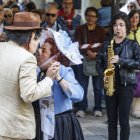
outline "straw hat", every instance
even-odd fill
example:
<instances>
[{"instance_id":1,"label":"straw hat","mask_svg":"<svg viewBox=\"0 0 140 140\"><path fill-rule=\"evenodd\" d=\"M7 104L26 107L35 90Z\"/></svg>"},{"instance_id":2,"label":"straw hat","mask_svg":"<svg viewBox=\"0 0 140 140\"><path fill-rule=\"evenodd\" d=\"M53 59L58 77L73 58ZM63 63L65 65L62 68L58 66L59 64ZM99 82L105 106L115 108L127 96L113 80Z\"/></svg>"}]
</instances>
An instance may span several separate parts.
<instances>
[{"instance_id":1,"label":"straw hat","mask_svg":"<svg viewBox=\"0 0 140 140\"><path fill-rule=\"evenodd\" d=\"M40 23L41 21L39 15L36 14L31 12L19 12L15 14L13 24L12 26L4 26L5 29L10 30L26 30L39 29L43 29L40 27Z\"/></svg>"}]
</instances>

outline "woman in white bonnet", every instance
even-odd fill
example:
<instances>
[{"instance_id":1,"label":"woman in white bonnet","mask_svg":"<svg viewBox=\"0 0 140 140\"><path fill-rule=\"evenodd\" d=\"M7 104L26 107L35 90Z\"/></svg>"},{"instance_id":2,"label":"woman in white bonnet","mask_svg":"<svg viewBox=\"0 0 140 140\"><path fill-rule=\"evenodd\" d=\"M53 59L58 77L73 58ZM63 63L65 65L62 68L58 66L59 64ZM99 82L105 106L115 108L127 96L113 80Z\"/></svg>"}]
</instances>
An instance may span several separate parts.
<instances>
[{"instance_id":1,"label":"woman in white bonnet","mask_svg":"<svg viewBox=\"0 0 140 140\"><path fill-rule=\"evenodd\" d=\"M68 57L72 54L65 54L64 56L64 52L66 48L62 44L62 47L61 45L55 42L61 42L62 37L59 41L59 39L57 35L58 40L57 41L53 38L47 38L39 51L37 58L41 71L38 75L38 80L42 80L44 76L43 74L47 69L47 68L51 63L52 62L57 63L59 66L60 64L59 69L55 77L52 90L52 96L49 98L44 98L39 101L40 105L41 127L42 128L37 130L40 134L39 138L36 138L36 140L49 140L47 139L56 140L84 140L84 138L82 130L79 122L76 116L73 112L73 103L77 102L82 100L83 96L83 90L75 78L72 68L69 65L71 61L75 62L74 59L72 61L72 57ZM60 52L60 47L61 47L61 51Z\"/></svg>"}]
</instances>

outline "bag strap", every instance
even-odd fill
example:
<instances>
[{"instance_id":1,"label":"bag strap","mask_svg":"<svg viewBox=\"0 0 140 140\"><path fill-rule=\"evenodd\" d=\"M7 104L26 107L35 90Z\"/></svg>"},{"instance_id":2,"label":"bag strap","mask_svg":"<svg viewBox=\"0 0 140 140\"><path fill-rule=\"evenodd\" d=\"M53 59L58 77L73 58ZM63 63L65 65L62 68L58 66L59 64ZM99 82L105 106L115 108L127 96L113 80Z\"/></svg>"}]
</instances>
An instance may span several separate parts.
<instances>
[{"instance_id":1,"label":"bag strap","mask_svg":"<svg viewBox=\"0 0 140 140\"><path fill-rule=\"evenodd\" d=\"M134 40L137 41L136 34L138 29L133 31L134 36Z\"/></svg>"},{"instance_id":2,"label":"bag strap","mask_svg":"<svg viewBox=\"0 0 140 140\"><path fill-rule=\"evenodd\" d=\"M87 41L87 34L86 25L85 23L84 30L84 42L86 45Z\"/></svg>"}]
</instances>

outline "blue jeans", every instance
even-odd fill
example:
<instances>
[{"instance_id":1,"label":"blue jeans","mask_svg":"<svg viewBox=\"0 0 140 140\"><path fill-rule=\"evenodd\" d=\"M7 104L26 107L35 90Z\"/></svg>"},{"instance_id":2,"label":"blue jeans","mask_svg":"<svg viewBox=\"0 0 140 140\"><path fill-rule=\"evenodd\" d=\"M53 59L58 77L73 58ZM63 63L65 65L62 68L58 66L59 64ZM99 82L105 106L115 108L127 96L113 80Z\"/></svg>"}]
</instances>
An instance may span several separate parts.
<instances>
[{"instance_id":1,"label":"blue jeans","mask_svg":"<svg viewBox=\"0 0 140 140\"><path fill-rule=\"evenodd\" d=\"M84 91L84 96L82 101L75 104L75 107L79 110L81 110L86 111L88 107L87 93L89 81L89 76L84 75L83 70L83 64L81 64L77 66L74 66L73 71L74 69L75 76L81 86L83 87ZM98 110L99 111L103 110L102 109L101 105L102 95L102 89L101 78L98 76L92 76L92 83L94 95L94 100L95 104L93 110L96 111Z\"/></svg>"}]
</instances>

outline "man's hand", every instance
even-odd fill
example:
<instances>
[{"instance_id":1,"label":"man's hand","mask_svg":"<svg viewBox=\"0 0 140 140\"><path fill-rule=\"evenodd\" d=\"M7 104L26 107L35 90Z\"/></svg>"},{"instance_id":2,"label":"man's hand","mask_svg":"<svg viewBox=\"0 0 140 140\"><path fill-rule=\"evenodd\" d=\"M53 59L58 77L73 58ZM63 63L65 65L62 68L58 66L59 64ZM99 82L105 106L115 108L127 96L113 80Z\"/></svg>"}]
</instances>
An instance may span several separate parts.
<instances>
[{"instance_id":1,"label":"man's hand","mask_svg":"<svg viewBox=\"0 0 140 140\"><path fill-rule=\"evenodd\" d=\"M28 51L33 54L36 52L37 47L39 43L39 39L35 39L35 33L33 31L29 44L29 50Z\"/></svg>"}]
</instances>

